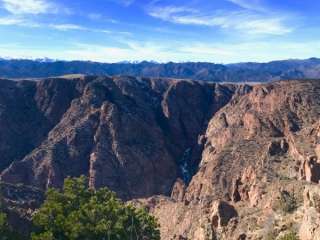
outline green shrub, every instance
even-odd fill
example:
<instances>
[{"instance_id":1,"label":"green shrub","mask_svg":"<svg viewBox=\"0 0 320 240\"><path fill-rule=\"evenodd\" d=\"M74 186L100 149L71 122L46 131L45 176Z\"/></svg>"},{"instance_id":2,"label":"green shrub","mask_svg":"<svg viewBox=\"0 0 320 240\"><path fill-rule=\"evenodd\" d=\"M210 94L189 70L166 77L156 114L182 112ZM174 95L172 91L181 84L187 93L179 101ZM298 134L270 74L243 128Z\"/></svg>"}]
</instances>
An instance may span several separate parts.
<instances>
[{"instance_id":1,"label":"green shrub","mask_svg":"<svg viewBox=\"0 0 320 240\"><path fill-rule=\"evenodd\" d=\"M62 192L55 189L49 189L46 194L46 199L44 203L36 213L33 218L33 223L35 227L35 231L32 235L32 240L128 240L160 240L160 234L156 220L143 209L138 209L130 205L126 205L116 198L114 193L105 188L97 190L89 189L87 185L87 180L84 176L79 178L66 178Z\"/></svg>"},{"instance_id":2,"label":"green shrub","mask_svg":"<svg viewBox=\"0 0 320 240\"><path fill-rule=\"evenodd\" d=\"M278 240L299 240L299 239L296 234L295 232L290 232L286 234L279 238Z\"/></svg>"},{"instance_id":3,"label":"green shrub","mask_svg":"<svg viewBox=\"0 0 320 240\"><path fill-rule=\"evenodd\" d=\"M290 213L294 212L297 208L297 200L294 194L295 193L290 193L286 191L282 191L280 194L279 205L280 209L285 213Z\"/></svg>"}]
</instances>

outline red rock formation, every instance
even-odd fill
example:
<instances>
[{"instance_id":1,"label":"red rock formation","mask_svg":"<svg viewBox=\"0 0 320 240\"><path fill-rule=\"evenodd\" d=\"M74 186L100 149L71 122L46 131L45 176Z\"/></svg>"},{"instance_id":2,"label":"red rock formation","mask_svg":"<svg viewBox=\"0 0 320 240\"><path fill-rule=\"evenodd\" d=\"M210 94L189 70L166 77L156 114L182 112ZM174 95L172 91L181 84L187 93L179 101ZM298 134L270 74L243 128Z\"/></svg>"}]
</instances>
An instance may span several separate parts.
<instances>
[{"instance_id":1,"label":"red rock formation","mask_svg":"<svg viewBox=\"0 0 320 240\"><path fill-rule=\"evenodd\" d=\"M118 193L120 197L127 199L135 197L145 197L157 194L163 194L170 195L172 187L178 176L188 182L200 159L201 147L198 143L198 136L202 134L210 117L230 100L235 90L235 86L222 86L215 84L205 84L188 81L165 80L157 79L139 79L127 77L112 78L100 77L86 77L78 79L50 79L41 81L37 83L27 82L35 89L29 93L35 106L42 115L48 126L40 138L34 135L35 140L39 145L24 157L20 157L1 173L1 180L12 183L22 183L39 187L43 189L50 187L60 187L67 176L78 176L83 174L89 176L91 187L98 187L107 186ZM30 126L30 131L35 131L37 127ZM16 83L7 82L18 88ZM41 119L36 118L42 126ZM53 130L49 127L54 125Z\"/></svg>"},{"instance_id":2,"label":"red rock formation","mask_svg":"<svg viewBox=\"0 0 320 240\"><path fill-rule=\"evenodd\" d=\"M159 210L153 212L159 217L164 229L170 229L163 232L164 239L169 239L174 234L183 236L188 239L205 239L204 229L199 229L198 219L211 219L206 224L217 226L215 219L210 218L212 211L203 206L203 202L210 205L217 200L234 201L235 208L239 215L239 222L231 222L223 230L211 229L219 239L241 239L250 235L250 239L261 239L264 229L273 215L273 205L277 205L277 193L283 189L289 192L294 191L296 195L300 195L305 182L298 180L300 175L299 168L301 164L306 167L301 171L307 181L318 182L319 170L316 156L317 148L317 125L320 114L320 81L291 81L252 86L254 90L236 96L224 107L218 111L210 121L205 136L206 140L199 169L188 186L182 203L189 203L184 207L177 203L173 204L161 203L156 206ZM173 208L178 207L177 218L182 219L180 225L170 228L170 223L163 221L162 215L169 211L169 205ZM254 219L252 224L261 224L256 229L252 228L250 216ZM296 221L303 221L302 216L297 213ZM185 220L183 216L191 218L192 220ZM255 211L254 215L250 215L250 211ZM280 229L274 231L285 231ZM188 222L193 221L194 225Z\"/></svg>"}]
</instances>

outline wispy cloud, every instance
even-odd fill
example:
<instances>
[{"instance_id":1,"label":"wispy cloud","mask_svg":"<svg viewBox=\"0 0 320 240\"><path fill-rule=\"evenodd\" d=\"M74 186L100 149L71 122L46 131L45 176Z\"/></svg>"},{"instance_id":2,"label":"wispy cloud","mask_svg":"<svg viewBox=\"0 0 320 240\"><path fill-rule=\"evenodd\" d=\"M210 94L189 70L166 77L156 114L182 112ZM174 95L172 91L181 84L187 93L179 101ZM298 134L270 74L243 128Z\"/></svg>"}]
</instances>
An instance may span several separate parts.
<instances>
[{"instance_id":1,"label":"wispy cloud","mask_svg":"<svg viewBox=\"0 0 320 240\"><path fill-rule=\"evenodd\" d=\"M88 14L83 14L84 16L93 21L95 21L106 22L115 24L119 23L119 21L108 17L106 17L102 14L98 13L90 13Z\"/></svg>"},{"instance_id":2,"label":"wispy cloud","mask_svg":"<svg viewBox=\"0 0 320 240\"><path fill-rule=\"evenodd\" d=\"M285 24L285 17L281 17L265 15L262 15L258 13L254 13L248 10L232 11L216 11L212 13L208 13L190 8L173 6L157 7L153 6L148 9L148 14L153 17L166 21L178 24L207 26L212 27L219 27L223 29L228 29L246 32L249 34L264 34L281 35L290 33L293 29Z\"/></svg>"},{"instance_id":3,"label":"wispy cloud","mask_svg":"<svg viewBox=\"0 0 320 240\"><path fill-rule=\"evenodd\" d=\"M226 0L236 5L241 8L251 10L258 11L262 11L262 12L266 11L266 9L263 5L262 0Z\"/></svg>"},{"instance_id":4,"label":"wispy cloud","mask_svg":"<svg viewBox=\"0 0 320 240\"><path fill-rule=\"evenodd\" d=\"M23 24L24 20L19 18L9 17L1 17L0 20L0 25L7 26L14 25L18 25Z\"/></svg>"},{"instance_id":5,"label":"wispy cloud","mask_svg":"<svg viewBox=\"0 0 320 240\"><path fill-rule=\"evenodd\" d=\"M0 17L0 25L3 26L16 26L27 27L32 28L41 27L41 24L38 23L21 17L12 15L14 16L12 16Z\"/></svg>"},{"instance_id":6,"label":"wispy cloud","mask_svg":"<svg viewBox=\"0 0 320 240\"><path fill-rule=\"evenodd\" d=\"M57 7L52 3L48 1L44 0L2 0L2 7L12 14L42 14L55 12L57 11Z\"/></svg>"},{"instance_id":7,"label":"wispy cloud","mask_svg":"<svg viewBox=\"0 0 320 240\"><path fill-rule=\"evenodd\" d=\"M185 16L190 16L193 14L199 13L197 12L199 11L189 8L185 7L171 6L157 7L151 6L148 10L148 14L153 17L158 18L162 20L169 21L178 22L179 24L180 19L184 17Z\"/></svg>"},{"instance_id":8,"label":"wispy cloud","mask_svg":"<svg viewBox=\"0 0 320 240\"><path fill-rule=\"evenodd\" d=\"M125 35L128 36L132 34L129 32L120 31L116 32L107 29L103 29L88 27L84 26L70 23L65 23L63 24L54 24L44 25L44 26L55 30L62 31L84 31L96 33L115 34Z\"/></svg>"},{"instance_id":9,"label":"wispy cloud","mask_svg":"<svg viewBox=\"0 0 320 240\"><path fill-rule=\"evenodd\" d=\"M86 31L89 30L89 29L83 26L78 25L74 24L51 24L49 25L48 26L48 27L58 30L62 31L77 30L82 30Z\"/></svg>"},{"instance_id":10,"label":"wispy cloud","mask_svg":"<svg viewBox=\"0 0 320 240\"><path fill-rule=\"evenodd\" d=\"M113 31L106 29L102 29L89 27L72 23L49 23L38 22L34 20L31 20L22 15L8 15L10 16L0 17L0 26L13 26L31 28L39 28L52 29L58 31L84 31L96 33L112 34L116 34L126 36L131 36L132 34L131 32L121 31Z\"/></svg>"}]
</instances>

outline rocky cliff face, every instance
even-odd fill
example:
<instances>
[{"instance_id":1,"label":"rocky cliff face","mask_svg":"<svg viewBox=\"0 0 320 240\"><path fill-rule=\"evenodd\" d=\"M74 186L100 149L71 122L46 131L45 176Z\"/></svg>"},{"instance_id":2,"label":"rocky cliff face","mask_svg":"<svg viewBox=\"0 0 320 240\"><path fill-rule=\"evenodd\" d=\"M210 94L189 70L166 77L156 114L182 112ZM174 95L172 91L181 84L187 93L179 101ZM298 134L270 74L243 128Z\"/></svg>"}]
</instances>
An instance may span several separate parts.
<instances>
[{"instance_id":1,"label":"rocky cliff face","mask_svg":"<svg viewBox=\"0 0 320 240\"><path fill-rule=\"evenodd\" d=\"M209 120L215 112L228 103L235 91L235 87L212 84L201 84L197 82L153 79L139 79L127 77L112 78L100 77L82 77L77 79L49 79L38 82L17 82L1 81L9 86L1 89L7 97L2 102L6 110L0 117L5 124L1 125L5 131L0 131L4 135L0 144L4 145L3 152L1 180L10 183L22 183L45 189L49 187L60 187L67 176L78 176L82 174L89 176L91 186L96 187L107 186L118 193L121 198L128 199L163 194L169 195L178 176L188 182L200 161L201 146L198 142L198 136L203 133ZM14 131L7 131L11 128L18 128ZM4 151L12 151L11 156ZM13 150L18 148L21 153Z\"/></svg>"},{"instance_id":2,"label":"rocky cliff face","mask_svg":"<svg viewBox=\"0 0 320 240\"><path fill-rule=\"evenodd\" d=\"M1 121L0 137L1 165L1 180L13 184L21 183L37 187L43 190L49 187L60 187L66 176L88 175L92 187L108 186L122 198L145 206L160 219L162 239L196 240L215 239L273 239L290 232L298 233L302 239L313 240L314 232L318 231L318 192L320 176L320 121L320 81L286 81L255 85L224 85L182 80L136 78L126 77L74 77L69 79L57 78L43 80L38 82L26 81L17 82L1 81L0 91Z\"/></svg>"},{"instance_id":3,"label":"rocky cliff face","mask_svg":"<svg viewBox=\"0 0 320 240\"><path fill-rule=\"evenodd\" d=\"M71 100L79 94L79 90L76 87L77 82L73 80L67 81L62 79L58 81L51 79L47 79L37 83L28 81L21 81L17 82L4 80L0 80L0 150L1 154L0 167L0 171L4 170L11 162L21 160L27 154L40 144L45 139L48 132L57 124L64 113L69 107Z\"/></svg>"},{"instance_id":4,"label":"rocky cliff face","mask_svg":"<svg viewBox=\"0 0 320 240\"><path fill-rule=\"evenodd\" d=\"M162 229L163 239L273 239L292 232L300 236L300 240L317 239L314 234L319 230L319 211L317 207L320 199L316 192L319 186L320 175L318 153L319 146L320 82L316 81L291 81L260 85L245 89L247 94L235 95L227 105L218 111L210 121L205 136L205 145L197 173L193 177L189 185L183 188L175 186L172 198L163 198L159 197L139 201L148 207L159 219Z\"/></svg>"}]
</instances>

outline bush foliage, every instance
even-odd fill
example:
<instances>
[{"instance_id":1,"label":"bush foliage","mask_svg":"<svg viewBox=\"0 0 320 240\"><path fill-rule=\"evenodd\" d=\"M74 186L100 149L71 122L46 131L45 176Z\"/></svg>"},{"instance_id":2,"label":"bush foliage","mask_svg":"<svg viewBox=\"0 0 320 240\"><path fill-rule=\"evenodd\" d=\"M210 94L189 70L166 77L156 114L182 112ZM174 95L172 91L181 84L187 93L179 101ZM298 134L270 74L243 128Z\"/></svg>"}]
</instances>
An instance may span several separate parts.
<instances>
[{"instance_id":1,"label":"bush foliage","mask_svg":"<svg viewBox=\"0 0 320 240\"><path fill-rule=\"evenodd\" d=\"M49 189L46 194L46 199L42 206L36 212L33 217L33 232L30 237L20 237L8 223L7 216L0 197L0 240L17 240L21 239L44 240L160 240L160 236L159 227L154 217L150 216L144 209L138 209L131 205L125 204L116 198L115 194L106 188L95 190L88 188L87 180L84 176L79 178L67 178L61 191L54 189Z\"/></svg>"},{"instance_id":2,"label":"bush foliage","mask_svg":"<svg viewBox=\"0 0 320 240\"><path fill-rule=\"evenodd\" d=\"M294 212L297 208L297 200L294 194L295 193L290 193L286 191L282 191L280 195L279 205L281 210L285 213L290 213Z\"/></svg>"},{"instance_id":3,"label":"bush foliage","mask_svg":"<svg viewBox=\"0 0 320 240\"><path fill-rule=\"evenodd\" d=\"M94 190L87 187L87 180L84 176L79 178L66 178L62 191L50 188L47 192L45 201L41 208L37 211L33 218L33 223L36 231L32 235L32 240L114 240L160 240L160 234L156 220L145 211L123 203L117 199L114 193L105 188Z\"/></svg>"},{"instance_id":4,"label":"bush foliage","mask_svg":"<svg viewBox=\"0 0 320 240\"><path fill-rule=\"evenodd\" d=\"M299 240L299 239L296 234L297 233L291 232L288 233L279 238L279 240Z\"/></svg>"}]
</instances>

